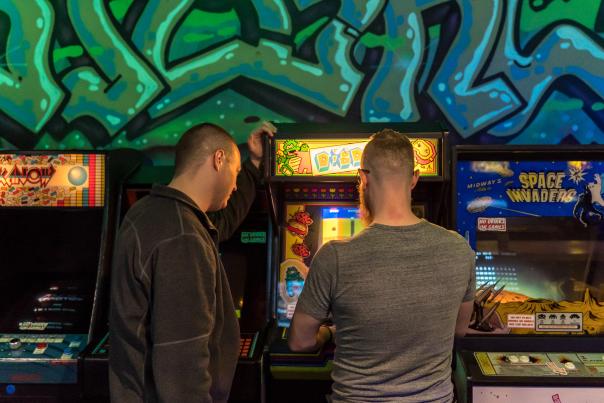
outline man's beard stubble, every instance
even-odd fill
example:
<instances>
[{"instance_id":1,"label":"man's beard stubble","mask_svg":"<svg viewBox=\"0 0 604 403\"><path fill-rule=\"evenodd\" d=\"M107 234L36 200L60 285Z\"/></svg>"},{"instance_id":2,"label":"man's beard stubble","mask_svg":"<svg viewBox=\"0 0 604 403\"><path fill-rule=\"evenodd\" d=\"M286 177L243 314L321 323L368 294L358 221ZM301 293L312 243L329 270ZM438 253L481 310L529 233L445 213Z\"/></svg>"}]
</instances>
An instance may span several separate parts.
<instances>
[{"instance_id":1,"label":"man's beard stubble","mask_svg":"<svg viewBox=\"0 0 604 403\"><path fill-rule=\"evenodd\" d=\"M368 191L361 185L359 185L360 210L360 216L361 220L365 226L369 225L374 221L372 201Z\"/></svg>"}]
</instances>

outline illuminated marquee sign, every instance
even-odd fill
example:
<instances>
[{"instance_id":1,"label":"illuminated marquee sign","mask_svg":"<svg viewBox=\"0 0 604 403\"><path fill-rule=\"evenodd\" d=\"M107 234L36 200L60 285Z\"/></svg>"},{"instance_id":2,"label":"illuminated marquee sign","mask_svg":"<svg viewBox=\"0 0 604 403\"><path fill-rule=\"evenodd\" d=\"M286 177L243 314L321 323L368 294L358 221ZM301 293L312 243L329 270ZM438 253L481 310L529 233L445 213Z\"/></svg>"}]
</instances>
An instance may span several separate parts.
<instances>
[{"instance_id":1,"label":"illuminated marquee sign","mask_svg":"<svg viewBox=\"0 0 604 403\"><path fill-rule=\"evenodd\" d=\"M104 203L105 173L105 157L101 154L47 154L41 155L0 154L0 206L11 207L102 207Z\"/></svg>"},{"instance_id":2,"label":"illuminated marquee sign","mask_svg":"<svg viewBox=\"0 0 604 403\"><path fill-rule=\"evenodd\" d=\"M315 139L303 140L290 139L276 141L276 152L275 159L277 176L355 176L360 165L362 153L369 139L347 139L337 140ZM436 176L440 175L438 161L438 140L429 138L410 138L414 149L416 167L422 176Z\"/></svg>"}]
</instances>

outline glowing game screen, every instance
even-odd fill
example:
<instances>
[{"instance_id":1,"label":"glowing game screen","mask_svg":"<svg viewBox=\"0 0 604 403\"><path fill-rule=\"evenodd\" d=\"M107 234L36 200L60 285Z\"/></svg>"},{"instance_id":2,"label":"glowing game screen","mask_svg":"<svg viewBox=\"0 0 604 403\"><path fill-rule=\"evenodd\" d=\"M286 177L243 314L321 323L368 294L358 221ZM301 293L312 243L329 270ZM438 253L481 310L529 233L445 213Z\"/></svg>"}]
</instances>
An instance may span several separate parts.
<instances>
[{"instance_id":1,"label":"glowing game screen","mask_svg":"<svg viewBox=\"0 0 604 403\"><path fill-rule=\"evenodd\" d=\"M360 232L365 227L360 218L357 204L346 203L300 202L299 203L286 203L286 221L283 226L281 265L280 263L277 299L277 315L278 325L287 327L293 315L297 301L309 271L309 265L316 251L325 243L329 241L349 238Z\"/></svg>"},{"instance_id":2,"label":"glowing game screen","mask_svg":"<svg viewBox=\"0 0 604 403\"><path fill-rule=\"evenodd\" d=\"M322 207L321 210L321 236L320 243L321 245L332 240L341 240L352 236L361 230L364 226L358 216L358 208L346 207Z\"/></svg>"},{"instance_id":3,"label":"glowing game screen","mask_svg":"<svg viewBox=\"0 0 604 403\"><path fill-rule=\"evenodd\" d=\"M526 161L459 161L456 170L457 179L456 218L457 231L466 237L477 254L476 263L477 292L470 333L489 334L572 334L604 335L604 202L601 183L604 172L604 161Z\"/></svg>"}]
</instances>

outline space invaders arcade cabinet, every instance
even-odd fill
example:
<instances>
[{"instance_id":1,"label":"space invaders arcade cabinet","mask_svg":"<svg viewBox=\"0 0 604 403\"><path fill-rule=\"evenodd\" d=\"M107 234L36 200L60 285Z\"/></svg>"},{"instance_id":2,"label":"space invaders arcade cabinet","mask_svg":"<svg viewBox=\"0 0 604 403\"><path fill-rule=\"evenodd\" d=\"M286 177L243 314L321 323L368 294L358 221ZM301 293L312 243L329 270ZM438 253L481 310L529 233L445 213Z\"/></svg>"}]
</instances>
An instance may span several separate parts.
<instances>
[{"instance_id":1,"label":"space invaders arcade cabinet","mask_svg":"<svg viewBox=\"0 0 604 403\"><path fill-rule=\"evenodd\" d=\"M365 224L359 219L357 176L363 150L372 134L385 128L390 128L407 135L414 146L416 167L420 172L420 180L413 192L413 211L419 216L441 225L446 225L448 191L447 186L445 148L446 134L439 125L397 124L361 124L347 127L342 125L280 124L277 138L271 142L270 161L265 163L270 170L268 190L273 214L274 236L272 243L271 311L276 323L268 357L270 370L269 401L278 402L321 401L330 389L330 376L335 347L331 344L314 353L293 353L287 347L287 332L312 259L317 250L327 241L348 238L363 230Z\"/></svg>"},{"instance_id":2,"label":"space invaders arcade cabinet","mask_svg":"<svg viewBox=\"0 0 604 403\"><path fill-rule=\"evenodd\" d=\"M257 191L257 196L247 216L230 238L219 244L219 252L226 271L241 331L241 341L239 358L229 400L232 403L252 403L259 402L264 394L262 356L269 315L267 290L268 272L268 247L267 240L271 238L267 202L264 190L260 187ZM109 329L93 341L84 353L81 364L84 375L84 397L87 402L106 402L109 396L108 377L108 359L111 348L109 341ZM173 166L162 166L144 165L132 175L123 189L122 202L122 216L136 202L150 193L153 184L168 184L173 174Z\"/></svg>"},{"instance_id":3,"label":"space invaders arcade cabinet","mask_svg":"<svg viewBox=\"0 0 604 403\"><path fill-rule=\"evenodd\" d=\"M103 284L107 274L116 223L116 191L122 178L137 161L136 154L128 149L112 152L20 152L0 154L0 250L2 256L0 268L0 400L42 402L65 402L78 400L80 394L77 358L98 331L96 319L103 309L100 302L105 291Z\"/></svg>"},{"instance_id":4,"label":"space invaders arcade cabinet","mask_svg":"<svg viewBox=\"0 0 604 403\"><path fill-rule=\"evenodd\" d=\"M531 402L535 403L568 402L603 402L604 398L604 197L602 190L604 171L604 147L591 145L571 147L514 147L460 146L455 150L453 168L453 190L454 224L457 231L467 239L476 253L476 269L477 287L471 324L465 337L457 341L456 384L459 401L479 403Z\"/></svg>"}]
</instances>

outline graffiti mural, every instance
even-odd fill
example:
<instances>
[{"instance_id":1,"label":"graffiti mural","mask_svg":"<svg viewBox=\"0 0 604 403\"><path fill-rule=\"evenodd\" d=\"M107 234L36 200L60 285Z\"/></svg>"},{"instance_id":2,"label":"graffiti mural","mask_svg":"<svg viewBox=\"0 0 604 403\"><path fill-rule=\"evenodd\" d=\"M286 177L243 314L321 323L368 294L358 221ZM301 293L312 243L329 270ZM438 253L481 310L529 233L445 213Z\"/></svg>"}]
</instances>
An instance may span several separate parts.
<instances>
[{"instance_id":1,"label":"graffiti mural","mask_svg":"<svg viewBox=\"0 0 604 403\"><path fill-rule=\"evenodd\" d=\"M281 122L409 122L441 120L452 131L454 142L531 144L604 143L604 9L602 1L562 0L362 0L36 0L22 1L0 0L0 145L4 148L104 148L131 147L148 150L170 148L189 125L208 120L228 128L241 143L258 120Z\"/></svg>"}]
</instances>

